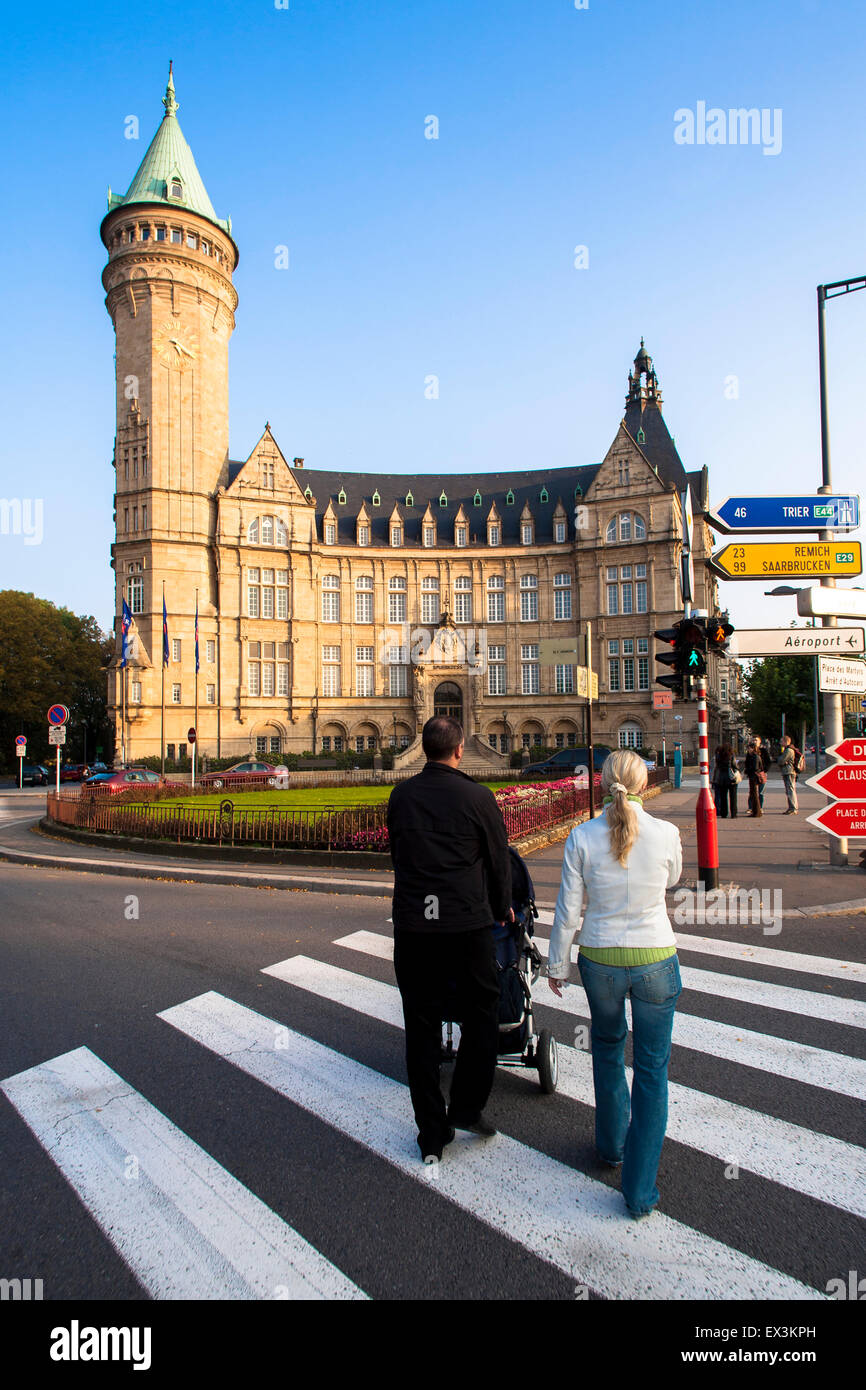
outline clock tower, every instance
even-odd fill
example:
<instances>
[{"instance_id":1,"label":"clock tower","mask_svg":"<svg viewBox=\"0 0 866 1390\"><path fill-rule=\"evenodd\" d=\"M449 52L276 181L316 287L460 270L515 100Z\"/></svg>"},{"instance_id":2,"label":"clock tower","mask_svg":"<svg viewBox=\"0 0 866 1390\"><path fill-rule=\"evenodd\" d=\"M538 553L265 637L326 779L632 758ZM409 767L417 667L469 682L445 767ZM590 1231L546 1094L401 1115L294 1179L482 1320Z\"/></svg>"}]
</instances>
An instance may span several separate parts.
<instances>
[{"instance_id":1,"label":"clock tower","mask_svg":"<svg viewBox=\"0 0 866 1390\"><path fill-rule=\"evenodd\" d=\"M135 626L128 671L133 691L127 694L127 728L121 729L120 643L110 678L109 702L114 708L119 745L141 756L160 752L160 689L163 583L171 637L181 639L179 663L172 665L176 644L170 648L168 700L186 728L194 711L190 675L194 668L194 624L197 598L201 642L217 639L215 523L217 489L228 482L228 347L238 298L231 279L239 257L229 221L217 218L177 118L178 105L170 67L162 121L125 196L110 193L100 232L109 257L101 278L116 336L115 536L111 560L116 573L116 629L119 634L123 598L128 602Z\"/></svg>"}]
</instances>

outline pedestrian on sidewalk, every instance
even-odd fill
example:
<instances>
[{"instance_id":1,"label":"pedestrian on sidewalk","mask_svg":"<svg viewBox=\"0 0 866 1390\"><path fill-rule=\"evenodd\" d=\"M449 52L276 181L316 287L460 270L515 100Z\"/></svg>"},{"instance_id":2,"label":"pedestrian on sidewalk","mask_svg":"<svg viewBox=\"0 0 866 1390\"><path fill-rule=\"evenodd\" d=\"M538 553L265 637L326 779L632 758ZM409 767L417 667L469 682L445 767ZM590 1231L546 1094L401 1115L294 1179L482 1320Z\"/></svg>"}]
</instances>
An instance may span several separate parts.
<instances>
[{"instance_id":1,"label":"pedestrian on sidewalk","mask_svg":"<svg viewBox=\"0 0 866 1390\"><path fill-rule=\"evenodd\" d=\"M711 779L717 815L721 818L727 818L729 805L731 818L737 818L737 789L742 775L738 767L731 746L723 743L716 751Z\"/></svg>"},{"instance_id":2,"label":"pedestrian on sidewalk","mask_svg":"<svg viewBox=\"0 0 866 1390\"><path fill-rule=\"evenodd\" d=\"M656 1180L669 1109L667 1079L675 1005L682 988L673 930L666 910L665 893L680 878L683 857L677 826L646 814L640 796L648 781L644 761L632 750L620 750L607 757L602 770L605 813L574 828L566 841L561 881L549 947L548 976L550 989L560 998L569 973L571 947L586 902L580 934L578 965L591 1010L591 1043L596 1110L595 1139L599 1161L610 1166L622 1166L622 1191L628 1209L635 1219L648 1215L660 1201ZM630 1096L624 1065L627 996L631 996L634 1054L633 1082Z\"/></svg>"},{"instance_id":3,"label":"pedestrian on sidewalk","mask_svg":"<svg viewBox=\"0 0 866 1390\"><path fill-rule=\"evenodd\" d=\"M781 771L786 793L787 803L786 815L797 814L798 810L798 803L796 786L798 769L801 758L800 750L794 745L790 737L786 735L782 738L780 755L778 760Z\"/></svg>"},{"instance_id":4,"label":"pedestrian on sidewalk","mask_svg":"<svg viewBox=\"0 0 866 1390\"><path fill-rule=\"evenodd\" d=\"M493 922L514 919L511 904L511 868L505 820L492 793L458 769L464 750L463 726L453 717L433 717L422 728L422 745L428 761L421 772L393 788L387 810L390 851L394 868L393 920L394 932L394 968L403 1003L408 1080L418 1132L418 1143L424 1163L436 1163L458 1127L488 1138L497 1132L482 1113L493 1084L498 1055L500 990L493 935ZM447 1113L439 1082L444 1008L450 987L454 986L461 1033Z\"/></svg>"},{"instance_id":5,"label":"pedestrian on sidewalk","mask_svg":"<svg viewBox=\"0 0 866 1390\"><path fill-rule=\"evenodd\" d=\"M763 746L759 736L754 736L749 740L744 765L744 770L749 782L749 816L763 816L763 799L770 761L768 752Z\"/></svg>"}]
</instances>

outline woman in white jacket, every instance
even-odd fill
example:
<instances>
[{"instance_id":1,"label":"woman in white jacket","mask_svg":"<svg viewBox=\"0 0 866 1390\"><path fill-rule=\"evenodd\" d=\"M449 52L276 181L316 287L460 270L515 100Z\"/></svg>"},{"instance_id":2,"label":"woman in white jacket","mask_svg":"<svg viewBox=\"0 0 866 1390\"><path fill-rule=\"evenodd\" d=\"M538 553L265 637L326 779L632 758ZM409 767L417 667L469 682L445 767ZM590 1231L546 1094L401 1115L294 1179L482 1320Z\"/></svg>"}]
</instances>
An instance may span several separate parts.
<instances>
[{"instance_id":1,"label":"woman in white jacket","mask_svg":"<svg viewBox=\"0 0 866 1390\"><path fill-rule=\"evenodd\" d=\"M600 1161L622 1168L622 1191L628 1209L635 1219L649 1214L659 1201L656 1178L667 1120L667 1079L674 1011L682 987L673 930L665 906L665 890L677 882L682 870L682 849L677 827L645 813L640 795L647 785L646 763L631 750L620 750L607 757L602 772L606 812L574 828L566 841L561 882L549 948L549 987L559 996L568 977L572 942L581 923L578 964L591 1012L591 1040L596 1108L595 1142ZM627 995L632 1001L634 1072L630 1097L624 1065Z\"/></svg>"}]
</instances>

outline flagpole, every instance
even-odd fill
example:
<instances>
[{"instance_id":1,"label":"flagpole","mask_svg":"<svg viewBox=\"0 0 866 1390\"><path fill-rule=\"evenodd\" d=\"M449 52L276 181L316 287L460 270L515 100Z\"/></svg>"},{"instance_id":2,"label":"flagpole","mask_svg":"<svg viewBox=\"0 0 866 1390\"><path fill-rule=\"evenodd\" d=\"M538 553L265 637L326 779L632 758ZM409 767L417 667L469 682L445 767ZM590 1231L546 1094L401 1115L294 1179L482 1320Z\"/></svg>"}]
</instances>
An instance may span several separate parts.
<instances>
[{"instance_id":1,"label":"flagpole","mask_svg":"<svg viewBox=\"0 0 866 1390\"><path fill-rule=\"evenodd\" d=\"M165 776L165 743L164 734L165 712L165 664L166 625L165 618L166 611L165 604L164 580L163 582L163 657L161 665L161 776Z\"/></svg>"},{"instance_id":2,"label":"flagpole","mask_svg":"<svg viewBox=\"0 0 866 1390\"><path fill-rule=\"evenodd\" d=\"M122 665L121 672L121 693L122 709L121 732L121 762L123 767L127 766L126 747L126 667Z\"/></svg>"},{"instance_id":3,"label":"flagpole","mask_svg":"<svg viewBox=\"0 0 866 1390\"><path fill-rule=\"evenodd\" d=\"M196 784L196 746L199 741L199 592L196 588L196 712L194 721L196 733L196 740L192 747L192 782L194 788Z\"/></svg>"}]
</instances>

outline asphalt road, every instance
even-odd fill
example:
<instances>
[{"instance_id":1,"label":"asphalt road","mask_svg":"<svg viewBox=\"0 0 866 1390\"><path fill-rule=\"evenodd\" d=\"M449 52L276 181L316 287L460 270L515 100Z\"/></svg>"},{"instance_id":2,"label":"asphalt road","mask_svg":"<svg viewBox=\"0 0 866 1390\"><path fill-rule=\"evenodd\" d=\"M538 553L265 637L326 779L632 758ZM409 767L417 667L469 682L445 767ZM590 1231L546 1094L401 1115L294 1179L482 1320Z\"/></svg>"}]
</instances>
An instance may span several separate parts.
<instances>
[{"instance_id":1,"label":"asphalt road","mask_svg":"<svg viewBox=\"0 0 866 1390\"><path fill-rule=\"evenodd\" d=\"M617 1176L599 1168L593 1154L592 1113L576 1031L583 1019L575 985L569 1012L549 1006L546 982L539 982L538 1022L556 1035L570 1085L545 1098L530 1074L500 1073L488 1110L503 1134L488 1146L471 1139L448 1151L436 1181L418 1163L406 1094L391 1086L383 1100L376 1089L383 1077L404 1084L402 1034L393 1007L388 899L163 882L0 865L0 1080L86 1048L317 1252L322 1261L371 1299L554 1299L638 1297L765 1298L814 1297L863 1264L862 1101L866 1059L866 983L831 964L864 957L855 920L826 918L809 936L759 939L760 948L801 954L748 960L680 948L681 966L692 973L680 1001L671 1068L672 1114L659 1177L661 1215L633 1224L621 1215ZM42 1278L45 1299L139 1299L170 1296L138 1250L136 1230L122 1238L125 1207L109 1219L101 1210L103 1180L72 1174L78 1196L50 1154L62 1106L38 1140L6 1095L0 1095L0 1147L4 1155L0 1228L0 1277ZM263 1048L244 1037L228 1059L210 1039L198 1042L183 1010L166 1020L165 1011L215 993L248 1029L252 1012L283 1031L280 1081L255 1069ZM545 1195L574 1180L573 1204L545 1226ZM327 1081L351 1062L352 1093L320 1105ZM564 1246L556 1232L579 1217L578 1243ZM685 1291L670 1287L690 1252ZM461 1186L460 1168L476 1164L475 1185ZM291 981L261 972L284 961ZM482 1164L503 1180L487 1192ZM149 1171L156 1171L185 1160L156 1157ZM808 956L831 962L815 971Z\"/></svg>"}]
</instances>

